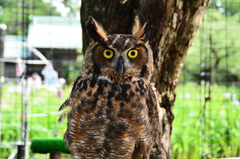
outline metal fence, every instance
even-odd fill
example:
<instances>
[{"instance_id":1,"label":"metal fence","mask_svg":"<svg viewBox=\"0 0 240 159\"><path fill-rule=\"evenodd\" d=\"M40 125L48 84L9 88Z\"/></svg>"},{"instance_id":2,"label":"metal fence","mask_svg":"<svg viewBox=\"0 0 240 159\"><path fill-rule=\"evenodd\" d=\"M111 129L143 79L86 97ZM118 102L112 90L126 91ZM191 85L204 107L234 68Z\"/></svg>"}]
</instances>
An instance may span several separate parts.
<instances>
[{"instance_id":1,"label":"metal fence","mask_svg":"<svg viewBox=\"0 0 240 159\"><path fill-rule=\"evenodd\" d=\"M1 126L0 133L1 138L0 149L0 158L7 158L14 153L18 145L26 145L25 151L29 150L30 142L33 137L62 137L66 127L66 121L60 125L57 121L59 115L58 108L67 97L70 91L72 81L81 73L83 57L81 53L81 34L80 19L75 15L80 14L68 10L67 6L71 6L70 1L60 1L50 1L44 0L41 4L36 0L27 1L25 0L13 0L14 9L10 10L14 13L13 21L7 27L6 33L5 37L3 28L0 35L1 37L0 46L5 46L0 48L0 64L1 68L0 99ZM172 142L172 158L209 158L232 157L240 156L240 138L239 134L240 130L240 117L239 113L240 107L240 91L239 87L240 81L240 67L239 62L240 54L239 50L240 38L240 12L236 8L240 8L240 2L225 0L212 0L209 8L206 13L193 45L190 49L185 61L181 74L180 81L177 90L177 98L173 109L175 117L173 125ZM37 154L29 152L27 158L47 158L48 156L44 154ZM65 6L62 10L68 11L68 15L65 17L65 12L61 12L62 16L55 12L59 6ZM40 14L37 8L44 4L47 12Z\"/></svg>"},{"instance_id":2,"label":"metal fence","mask_svg":"<svg viewBox=\"0 0 240 159\"><path fill-rule=\"evenodd\" d=\"M59 125L58 120L60 113L58 111L59 107L64 101L70 93L71 86L68 85L81 73L82 64L81 43L81 35L80 18L73 15L69 16L60 15L63 13L56 13L54 10L58 9L59 5L67 5L67 0L64 4L57 1L41 1L33 0L29 1L23 0L14 0L8 2L9 7L3 11L3 14L9 12L13 13L9 24L5 30L2 29L1 33L6 32L8 33L4 36L1 34L1 50L2 48L0 59L1 63L1 82L0 87L1 93L0 102L1 124L0 137L1 135L0 150L0 158L10 158L14 157L17 149L24 154L29 154L24 158L48 158L49 154L38 154L30 152L31 139L35 137L63 137L63 134L66 129L66 121ZM41 7L45 8L45 13L39 12L38 8L42 9ZM68 154L61 156L70 158Z\"/></svg>"},{"instance_id":3,"label":"metal fence","mask_svg":"<svg viewBox=\"0 0 240 159\"><path fill-rule=\"evenodd\" d=\"M234 9L240 6L240 2L227 0L213 0L210 4L209 8L205 14L200 28L198 32L193 45L190 49L186 58L180 79L180 83L177 89L177 99L174 108L175 119L174 119L172 139L173 158L227 158L240 156L240 138L239 134L240 130L239 124L240 118L239 114L240 106L239 99L240 101L240 69L238 60L240 56L238 41L240 36L239 29L240 13Z\"/></svg>"}]
</instances>

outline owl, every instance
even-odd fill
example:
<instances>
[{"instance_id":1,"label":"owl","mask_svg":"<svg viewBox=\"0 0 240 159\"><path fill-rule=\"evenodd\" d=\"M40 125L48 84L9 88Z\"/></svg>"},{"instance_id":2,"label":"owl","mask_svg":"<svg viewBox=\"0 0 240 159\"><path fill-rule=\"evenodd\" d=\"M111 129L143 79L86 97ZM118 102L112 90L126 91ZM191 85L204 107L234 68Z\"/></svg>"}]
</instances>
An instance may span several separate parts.
<instances>
[{"instance_id":1,"label":"owl","mask_svg":"<svg viewBox=\"0 0 240 159\"><path fill-rule=\"evenodd\" d=\"M157 100L153 90L150 85L153 69L153 55L147 37L147 23L142 22L138 16L135 17L132 34L115 34L107 35L103 28L91 15L86 23L87 29L91 39L88 49L86 50L82 73L75 81L69 97L58 110L66 110L60 115L59 122L67 116L67 129L64 136L66 144L70 151L72 158L81 159L92 158L125 159L129 158L138 159L148 159L155 144L159 137L159 122L157 106Z\"/></svg>"}]
</instances>

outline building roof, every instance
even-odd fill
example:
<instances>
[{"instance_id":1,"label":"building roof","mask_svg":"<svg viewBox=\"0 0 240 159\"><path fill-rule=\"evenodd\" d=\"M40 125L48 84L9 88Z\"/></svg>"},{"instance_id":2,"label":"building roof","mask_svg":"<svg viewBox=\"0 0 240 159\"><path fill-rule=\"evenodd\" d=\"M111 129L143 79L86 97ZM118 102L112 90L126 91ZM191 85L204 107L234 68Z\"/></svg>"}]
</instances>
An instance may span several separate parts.
<instances>
[{"instance_id":1,"label":"building roof","mask_svg":"<svg viewBox=\"0 0 240 159\"><path fill-rule=\"evenodd\" d=\"M43 48L62 49L73 49L82 48L82 32L80 23L80 19L79 19L72 17L49 16L48 16L31 16L32 22L29 26L28 39L28 43L32 46L36 48Z\"/></svg>"}]
</instances>

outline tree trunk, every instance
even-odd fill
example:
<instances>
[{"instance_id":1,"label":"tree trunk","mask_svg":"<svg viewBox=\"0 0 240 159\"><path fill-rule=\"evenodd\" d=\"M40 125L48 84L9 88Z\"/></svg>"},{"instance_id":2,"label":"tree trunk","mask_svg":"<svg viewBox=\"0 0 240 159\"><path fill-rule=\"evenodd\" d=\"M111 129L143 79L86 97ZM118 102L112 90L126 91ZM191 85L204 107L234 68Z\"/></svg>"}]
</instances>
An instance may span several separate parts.
<instances>
[{"instance_id":1,"label":"tree trunk","mask_svg":"<svg viewBox=\"0 0 240 159\"><path fill-rule=\"evenodd\" d=\"M209 4L209 0L102 0L94 1L82 0L81 11L81 20L83 32L83 52L85 52L87 45L88 47L89 39L86 30L85 23L90 15L102 24L109 34L116 33L126 33L130 35L134 18L137 13L141 12L145 17L148 22L150 33L149 41L153 52L155 69L152 81L158 97L160 105L160 112L159 116L161 121L161 141L158 141L157 145L153 148L151 158L171 158L171 140L172 124L174 117L172 110L176 95L176 86L177 86L181 68L182 68L185 57L189 48L192 44L197 31L199 27L203 16Z\"/></svg>"}]
</instances>

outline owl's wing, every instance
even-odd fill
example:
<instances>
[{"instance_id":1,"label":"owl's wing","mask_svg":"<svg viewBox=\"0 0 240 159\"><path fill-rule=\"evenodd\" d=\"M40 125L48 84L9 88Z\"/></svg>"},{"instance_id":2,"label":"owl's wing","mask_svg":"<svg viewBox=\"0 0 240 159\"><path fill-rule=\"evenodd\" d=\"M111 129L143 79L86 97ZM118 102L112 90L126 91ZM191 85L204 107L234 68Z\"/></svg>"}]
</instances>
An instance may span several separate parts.
<instances>
[{"instance_id":1,"label":"owl's wing","mask_svg":"<svg viewBox=\"0 0 240 159\"><path fill-rule=\"evenodd\" d=\"M59 111L61 111L67 107L69 107L69 109L68 109L61 114L58 120L60 122L68 115L69 111L70 109L71 111L71 100L76 89L79 82L80 81L82 80L82 76L80 75L75 81L73 84L73 87L70 94L69 98L60 106Z\"/></svg>"}]
</instances>

